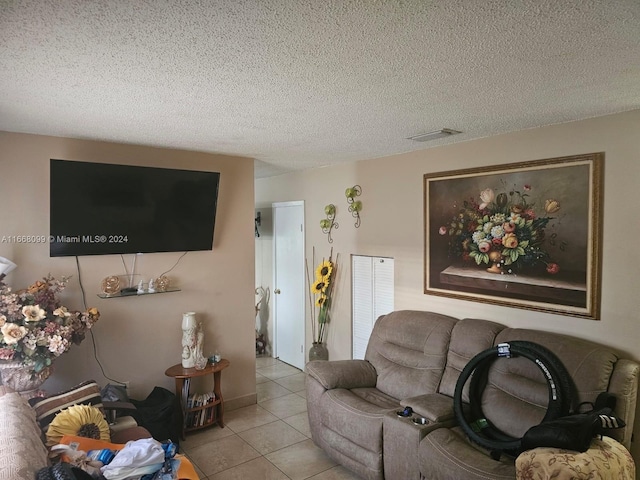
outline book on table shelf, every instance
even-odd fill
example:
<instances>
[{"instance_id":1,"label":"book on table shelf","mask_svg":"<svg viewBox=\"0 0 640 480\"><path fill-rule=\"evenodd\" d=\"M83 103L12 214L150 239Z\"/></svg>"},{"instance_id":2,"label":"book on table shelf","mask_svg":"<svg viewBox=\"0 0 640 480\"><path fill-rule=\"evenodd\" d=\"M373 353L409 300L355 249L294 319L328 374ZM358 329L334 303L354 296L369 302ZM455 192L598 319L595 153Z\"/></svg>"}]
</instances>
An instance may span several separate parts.
<instances>
[{"instance_id":1,"label":"book on table shelf","mask_svg":"<svg viewBox=\"0 0 640 480\"><path fill-rule=\"evenodd\" d=\"M184 381L181 394L182 394L182 404L186 406L189 395L190 383L190 378L186 378Z\"/></svg>"},{"instance_id":2,"label":"book on table shelf","mask_svg":"<svg viewBox=\"0 0 640 480\"><path fill-rule=\"evenodd\" d=\"M186 427L188 428L200 426L210 423L214 420L215 413L214 404L208 407L206 406L215 402L216 398L214 392L208 392L206 393L195 393L188 396L186 404L186 407L188 411L185 422ZM200 407L207 407L195 410Z\"/></svg>"},{"instance_id":3,"label":"book on table shelf","mask_svg":"<svg viewBox=\"0 0 640 480\"><path fill-rule=\"evenodd\" d=\"M182 406L183 409L188 408L188 403L190 384L190 378L186 378L184 381L182 388L181 396L181 400ZM185 415L183 419L183 426L186 427L187 425L187 416Z\"/></svg>"}]
</instances>

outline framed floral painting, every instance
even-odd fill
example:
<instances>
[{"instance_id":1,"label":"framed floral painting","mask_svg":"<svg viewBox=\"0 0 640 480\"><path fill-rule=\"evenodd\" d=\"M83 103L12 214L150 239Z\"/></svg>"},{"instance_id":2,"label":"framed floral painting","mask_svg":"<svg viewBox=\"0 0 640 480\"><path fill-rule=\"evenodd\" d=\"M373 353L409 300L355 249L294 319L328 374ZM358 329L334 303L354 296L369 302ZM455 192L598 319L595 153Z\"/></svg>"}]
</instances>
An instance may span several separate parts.
<instances>
[{"instance_id":1,"label":"framed floral painting","mask_svg":"<svg viewBox=\"0 0 640 480\"><path fill-rule=\"evenodd\" d=\"M599 320L600 305L601 251L604 153L589 154L429 174L424 175L425 276L424 293L429 294Z\"/></svg>"}]
</instances>

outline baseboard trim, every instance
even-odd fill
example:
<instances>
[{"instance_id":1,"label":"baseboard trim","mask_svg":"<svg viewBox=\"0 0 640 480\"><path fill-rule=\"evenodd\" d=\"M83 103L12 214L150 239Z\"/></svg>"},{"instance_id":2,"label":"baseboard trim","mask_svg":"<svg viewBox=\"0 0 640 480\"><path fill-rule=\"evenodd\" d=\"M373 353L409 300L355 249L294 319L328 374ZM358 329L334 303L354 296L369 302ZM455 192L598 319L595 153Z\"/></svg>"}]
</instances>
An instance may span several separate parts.
<instances>
[{"instance_id":1,"label":"baseboard trim","mask_svg":"<svg viewBox=\"0 0 640 480\"><path fill-rule=\"evenodd\" d=\"M224 404L225 411L229 411L234 410L248 406L252 405L257 404L257 393L254 393L228 400L225 399Z\"/></svg>"}]
</instances>

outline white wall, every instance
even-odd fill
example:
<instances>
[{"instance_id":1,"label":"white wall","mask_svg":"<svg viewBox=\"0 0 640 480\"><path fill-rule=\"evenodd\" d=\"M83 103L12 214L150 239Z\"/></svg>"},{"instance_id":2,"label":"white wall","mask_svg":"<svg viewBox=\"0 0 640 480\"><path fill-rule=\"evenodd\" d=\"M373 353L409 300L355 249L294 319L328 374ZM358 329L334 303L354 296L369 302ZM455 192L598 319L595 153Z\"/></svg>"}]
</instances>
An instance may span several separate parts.
<instances>
[{"instance_id":1,"label":"white wall","mask_svg":"<svg viewBox=\"0 0 640 480\"><path fill-rule=\"evenodd\" d=\"M0 235L49 235L49 158L201 170L219 171L221 176L213 251L189 252L168 275L181 288L180 292L136 297L101 299L97 297L102 279L109 275L125 273L119 255L78 257L88 306L96 306L102 314L94 328L96 352L108 377L120 381L129 381L135 398L145 398L155 385L174 390L174 380L163 375L167 368L181 361L182 312L196 311L205 329L205 350L216 348L232 363L223 374L222 387L226 402L248 404L256 401L253 296L254 256L253 212L254 208L253 159L102 142L0 132L0 191L4 200L0 212ZM82 295L74 257L50 258L48 244L22 244L0 243L0 255L13 260L19 267L5 279L15 290L25 288L49 273L55 276L71 275L72 279L63 296L69 308L82 309ZM96 361L90 335L80 346L74 346L54 363L55 373L42 385L48 391L55 392L91 378L103 385L108 382ZM146 253L138 258L136 271L146 278L155 277L173 266L182 253ZM131 266L132 255L125 255L126 265Z\"/></svg>"},{"instance_id":2,"label":"white wall","mask_svg":"<svg viewBox=\"0 0 640 480\"><path fill-rule=\"evenodd\" d=\"M330 247L319 226L325 204L333 203L338 207L337 220L341 226L333 232L333 247L342 257L332 324L329 329L328 344L331 359L349 359L351 344L350 269L349 255L354 254L387 256L395 258L395 309L431 310L460 318L471 317L490 319L510 326L535 328L574 335L612 346L623 356L640 360L640 322L638 316L636 275L640 268L640 250L637 246L640 230L638 203L640 180L640 110L620 114L534 129L409 153L269 178L256 180L256 204L264 206L276 201L304 200L306 212L306 251L309 256L313 245L320 255L327 255ZM602 269L602 319L597 321L427 295L423 294L423 174L429 173L565 156L593 152L605 152ZM345 189L355 184L362 186L362 226L355 230L344 194ZM310 327L307 320L307 350L310 345ZM268 266L269 259L256 258L258 262ZM256 255L270 255L266 249ZM637 446L633 453L640 458ZM640 418L635 430L639 432Z\"/></svg>"}]
</instances>

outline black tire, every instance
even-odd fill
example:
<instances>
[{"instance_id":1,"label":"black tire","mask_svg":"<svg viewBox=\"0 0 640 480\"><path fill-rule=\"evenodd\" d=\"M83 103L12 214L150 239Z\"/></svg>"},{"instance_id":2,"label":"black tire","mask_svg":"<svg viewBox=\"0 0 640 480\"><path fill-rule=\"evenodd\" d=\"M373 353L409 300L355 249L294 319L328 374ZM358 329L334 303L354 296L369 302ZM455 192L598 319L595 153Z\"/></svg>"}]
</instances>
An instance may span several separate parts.
<instances>
[{"instance_id":1,"label":"black tire","mask_svg":"<svg viewBox=\"0 0 640 480\"><path fill-rule=\"evenodd\" d=\"M500 431L485 418L481 408L481 399L487 379L488 371L493 361L499 358L509 358L499 352L499 347L494 347L481 352L470 360L461 373L456 384L454 396L454 412L459 424L467 436L476 443L493 451L502 452L518 452L521 445L521 438L514 438ZM556 356L546 348L532 342L518 341L508 342L511 357L521 356L534 362L544 375L549 388L549 399L546 413L543 422L564 416L569 413L571 403L572 385L569 374ZM469 406L471 421L471 425L464 414L462 406L462 392L467 380L472 376L469 393Z\"/></svg>"},{"instance_id":2,"label":"black tire","mask_svg":"<svg viewBox=\"0 0 640 480\"><path fill-rule=\"evenodd\" d=\"M553 375L559 382L559 391L562 395L561 416L567 415L578 407L573 403L577 401L577 391L571 376L560 359L551 351L547 348L539 344L528 341L514 341L509 344L514 343L522 347L527 348L543 356L548 366L553 367L557 375Z\"/></svg>"},{"instance_id":3,"label":"black tire","mask_svg":"<svg viewBox=\"0 0 640 480\"><path fill-rule=\"evenodd\" d=\"M574 385L568 372L562 363L555 354L545 347L536 343L527 341L512 341L508 342L511 347L515 346L521 349L529 349L533 355L538 355L543 357L545 365L553 374L550 378L547 377L548 382L556 382L550 388L550 395L553 395L553 387L558 384L557 394L561 396L561 402L551 404L543 421L567 415L572 411L572 400L577 398ZM478 416L479 419L482 414L481 409L481 395L487 380L488 371L491 365L492 361L484 361L482 364L477 366L471 379L470 388L470 403L472 415Z\"/></svg>"},{"instance_id":4,"label":"black tire","mask_svg":"<svg viewBox=\"0 0 640 480\"><path fill-rule=\"evenodd\" d=\"M548 349L536 343L525 341L510 341L509 344L513 352L513 345L521 350L527 348L534 357L544 356L544 363L538 358L530 360L536 362L546 378L549 385L549 404L543 422L564 416L569 414L574 388L569 375L561 361ZM488 371L494 359L486 359L475 370L471 379L470 388L470 404L471 418L485 418L481 408L481 396L487 381ZM487 419L486 425L482 430L482 435L490 440L495 440L510 445L518 444L519 439L508 435L500 431ZM512 455L517 455L520 451L508 449L504 451ZM550 374L545 373L545 367Z\"/></svg>"}]
</instances>

